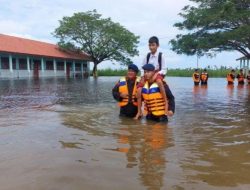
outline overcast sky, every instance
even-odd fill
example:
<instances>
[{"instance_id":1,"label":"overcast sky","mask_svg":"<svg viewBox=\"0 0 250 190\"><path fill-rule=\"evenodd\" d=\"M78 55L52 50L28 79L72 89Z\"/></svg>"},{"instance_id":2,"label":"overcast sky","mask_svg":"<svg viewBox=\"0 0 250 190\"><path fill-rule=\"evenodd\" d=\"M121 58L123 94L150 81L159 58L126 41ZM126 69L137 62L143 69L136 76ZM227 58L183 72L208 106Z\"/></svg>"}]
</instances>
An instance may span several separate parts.
<instances>
[{"instance_id":1,"label":"overcast sky","mask_svg":"<svg viewBox=\"0 0 250 190\"><path fill-rule=\"evenodd\" d=\"M140 42L139 46L140 56L133 58L134 63L140 65L148 50L148 46L147 42L149 37L154 35L159 37L160 41L160 49L165 55L168 68L177 68L196 67L196 57L184 56L178 55L170 50L169 42L177 34L181 32L174 28L173 24L178 21L181 21L181 17L178 14L184 6L191 3L187 0L87 0L21 0L0 0L0 33L29 38L49 42L55 43L58 41L51 34L58 25L58 20L61 20L63 16L71 16L76 12L83 12L95 9L105 17L110 17L113 21L118 22L132 32L140 36ZM204 57L199 59L199 64L203 67L207 67L208 65L229 66L237 67L239 64L234 60L242 55L236 52L227 52L219 54L213 59ZM111 63L101 63L100 68L113 67ZM119 65L115 65L116 69L120 67Z\"/></svg>"}]
</instances>

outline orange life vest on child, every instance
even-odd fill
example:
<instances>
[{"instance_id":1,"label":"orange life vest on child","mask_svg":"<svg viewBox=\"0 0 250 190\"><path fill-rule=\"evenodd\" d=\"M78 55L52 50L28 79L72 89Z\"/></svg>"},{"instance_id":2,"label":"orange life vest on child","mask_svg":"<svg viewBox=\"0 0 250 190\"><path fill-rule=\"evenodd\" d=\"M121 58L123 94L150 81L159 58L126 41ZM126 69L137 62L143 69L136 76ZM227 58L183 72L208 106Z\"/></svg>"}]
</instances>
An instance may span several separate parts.
<instances>
[{"instance_id":1,"label":"orange life vest on child","mask_svg":"<svg viewBox=\"0 0 250 190\"><path fill-rule=\"evenodd\" d=\"M201 77L201 81L206 82L208 78L208 73L204 72L202 72Z\"/></svg>"},{"instance_id":2,"label":"orange life vest on child","mask_svg":"<svg viewBox=\"0 0 250 190\"><path fill-rule=\"evenodd\" d=\"M198 72L194 72L193 75L193 81L196 82L200 82L200 74Z\"/></svg>"},{"instance_id":3,"label":"orange life vest on child","mask_svg":"<svg viewBox=\"0 0 250 190\"><path fill-rule=\"evenodd\" d=\"M235 77L231 72L227 74L227 80L228 82L232 82L233 84ZM233 77L232 78L232 76L233 76Z\"/></svg>"},{"instance_id":4,"label":"orange life vest on child","mask_svg":"<svg viewBox=\"0 0 250 190\"><path fill-rule=\"evenodd\" d=\"M122 77L119 81L118 84L119 82L119 93L122 93L129 94L128 89L126 77ZM140 80L138 76L135 81L134 88L133 86L132 101L133 105L137 106L138 105L136 97L137 89L137 84ZM118 103L119 106L122 107L126 106L129 102L129 98L121 98L123 99L119 102Z\"/></svg>"},{"instance_id":5,"label":"orange life vest on child","mask_svg":"<svg viewBox=\"0 0 250 190\"><path fill-rule=\"evenodd\" d=\"M160 89L156 82L150 85L152 86L149 86L149 82L148 84L147 80L143 88L142 89L142 96L145 102L146 107L148 112L149 113L153 114L155 116L161 116L165 114L165 102L160 92Z\"/></svg>"}]
</instances>

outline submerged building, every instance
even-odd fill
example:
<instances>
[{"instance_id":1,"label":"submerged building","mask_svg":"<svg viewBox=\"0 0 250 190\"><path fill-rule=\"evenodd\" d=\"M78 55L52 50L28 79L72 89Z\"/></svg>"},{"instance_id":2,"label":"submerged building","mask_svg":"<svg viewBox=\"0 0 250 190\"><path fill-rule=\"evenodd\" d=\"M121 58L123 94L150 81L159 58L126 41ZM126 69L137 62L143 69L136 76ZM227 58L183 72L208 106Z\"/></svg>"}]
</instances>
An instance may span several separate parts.
<instances>
[{"instance_id":1,"label":"submerged building","mask_svg":"<svg viewBox=\"0 0 250 190\"><path fill-rule=\"evenodd\" d=\"M63 51L56 45L39 41L27 39L23 38L0 34L0 78L19 78L32 77L36 78L43 77L64 77L87 76L89 72L89 62L91 61L90 57L86 54L66 51Z\"/></svg>"},{"instance_id":2,"label":"submerged building","mask_svg":"<svg viewBox=\"0 0 250 190\"><path fill-rule=\"evenodd\" d=\"M250 69L250 58L249 58L245 56L237 59L235 60L240 62L240 69L242 69L245 76L247 75Z\"/></svg>"}]
</instances>

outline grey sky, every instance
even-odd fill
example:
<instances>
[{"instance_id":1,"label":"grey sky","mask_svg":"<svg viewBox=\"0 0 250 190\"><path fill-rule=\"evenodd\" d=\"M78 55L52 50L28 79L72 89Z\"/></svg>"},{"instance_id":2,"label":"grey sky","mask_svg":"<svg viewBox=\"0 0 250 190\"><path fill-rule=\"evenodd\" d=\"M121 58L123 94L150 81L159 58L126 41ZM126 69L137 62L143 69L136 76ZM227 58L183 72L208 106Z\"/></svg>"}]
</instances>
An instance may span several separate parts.
<instances>
[{"instance_id":1,"label":"grey sky","mask_svg":"<svg viewBox=\"0 0 250 190\"><path fill-rule=\"evenodd\" d=\"M113 21L118 22L137 35L141 36L139 48L140 55L132 60L137 64L141 64L143 58L146 54L148 52L147 41L150 36L155 35L160 38L161 50L165 55L167 66L171 68L176 67L196 67L196 57L180 56L171 51L168 43L179 31L173 27L173 24L181 19L178 14L184 6L190 3L188 0L107 0L51 0L0 0L0 33L20 36L55 43L58 41L51 34L58 25L58 21L64 16L70 16L75 12L82 12L95 9L105 17L111 17ZM241 56L238 52L232 52L230 53L222 53L212 59L204 57L199 60L200 64L204 67L208 65L215 65L238 66L235 59ZM101 63L100 68L113 66L109 63Z\"/></svg>"}]
</instances>

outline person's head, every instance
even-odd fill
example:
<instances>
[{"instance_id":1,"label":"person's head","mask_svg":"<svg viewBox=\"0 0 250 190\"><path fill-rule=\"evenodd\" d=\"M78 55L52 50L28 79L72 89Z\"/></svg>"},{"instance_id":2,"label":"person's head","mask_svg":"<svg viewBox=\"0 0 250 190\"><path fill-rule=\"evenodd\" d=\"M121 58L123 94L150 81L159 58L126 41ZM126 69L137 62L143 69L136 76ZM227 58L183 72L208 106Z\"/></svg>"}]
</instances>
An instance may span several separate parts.
<instances>
[{"instance_id":1,"label":"person's head","mask_svg":"<svg viewBox=\"0 0 250 190\"><path fill-rule=\"evenodd\" d=\"M142 67L144 71L144 76L146 80L148 80L152 79L155 73L155 69L154 65L150 64L146 64Z\"/></svg>"},{"instance_id":2,"label":"person's head","mask_svg":"<svg viewBox=\"0 0 250 190\"><path fill-rule=\"evenodd\" d=\"M130 80L131 79L135 78L137 74L139 71L138 67L134 64L130 64L129 66L128 64L128 69L127 76Z\"/></svg>"},{"instance_id":3,"label":"person's head","mask_svg":"<svg viewBox=\"0 0 250 190\"><path fill-rule=\"evenodd\" d=\"M230 71L233 73L235 73L235 70L233 69Z\"/></svg>"},{"instance_id":4,"label":"person's head","mask_svg":"<svg viewBox=\"0 0 250 190\"><path fill-rule=\"evenodd\" d=\"M240 69L240 73L244 72L243 71L243 69Z\"/></svg>"},{"instance_id":5,"label":"person's head","mask_svg":"<svg viewBox=\"0 0 250 190\"><path fill-rule=\"evenodd\" d=\"M195 69L195 72L198 72L198 69Z\"/></svg>"},{"instance_id":6,"label":"person's head","mask_svg":"<svg viewBox=\"0 0 250 190\"><path fill-rule=\"evenodd\" d=\"M159 40L156 36L152 36L152 38L151 36L148 42L149 44L149 49L152 54L154 54L157 50L159 46Z\"/></svg>"}]
</instances>

